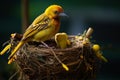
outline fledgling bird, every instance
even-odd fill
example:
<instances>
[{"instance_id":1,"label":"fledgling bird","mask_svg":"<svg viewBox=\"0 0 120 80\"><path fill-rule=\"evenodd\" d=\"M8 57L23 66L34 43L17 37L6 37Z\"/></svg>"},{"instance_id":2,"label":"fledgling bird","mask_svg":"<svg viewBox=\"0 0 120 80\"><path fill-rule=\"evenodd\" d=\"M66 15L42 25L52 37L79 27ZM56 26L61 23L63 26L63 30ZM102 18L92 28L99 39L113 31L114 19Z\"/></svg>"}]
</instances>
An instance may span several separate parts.
<instances>
[{"instance_id":1,"label":"fledgling bird","mask_svg":"<svg viewBox=\"0 0 120 80\"><path fill-rule=\"evenodd\" d=\"M70 46L70 40L68 39L68 35L65 33L57 33L55 36L55 41L58 47L60 47L62 49L66 48L69 44Z\"/></svg>"},{"instance_id":2,"label":"fledgling bird","mask_svg":"<svg viewBox=\"0 0 120 80\"><path fill-rule=\"evenodd\" d=\"M60 26L60 17L62 16L66 16L62 7L58 5L50 5L44 12L44 13L37 17L29 27L28 27L23 35L22 39L21 40L18 44L13 50L11 53L11 55L7 58L10 59L14 56L14 55L26 42L33 41L39 42L48 40L49 39L55 35L59 30Z\"/></svg>"}]
</instances>

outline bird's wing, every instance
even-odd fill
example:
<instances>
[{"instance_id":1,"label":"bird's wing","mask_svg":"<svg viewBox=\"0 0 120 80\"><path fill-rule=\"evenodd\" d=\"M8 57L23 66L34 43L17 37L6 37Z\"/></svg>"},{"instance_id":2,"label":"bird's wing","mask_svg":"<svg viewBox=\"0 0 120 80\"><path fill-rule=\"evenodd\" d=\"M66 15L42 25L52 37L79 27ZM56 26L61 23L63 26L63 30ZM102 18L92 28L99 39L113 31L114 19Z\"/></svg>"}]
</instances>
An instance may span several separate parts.
<instances>
[{"instance_id":1,"label":"bird's wing","mask_svg":"<svg viewBox=\"0 0 120 80\"><path fill-rule=\"evenodd\" d=\"M22 40L27 40L25 39L29 38L38 32L47 28L48 28L49 22L50 24L50 20L47 16L43 15L40 15L42 16L38 16L33 22L26 30L23 36Z\"/></svg>"}]
</instances>

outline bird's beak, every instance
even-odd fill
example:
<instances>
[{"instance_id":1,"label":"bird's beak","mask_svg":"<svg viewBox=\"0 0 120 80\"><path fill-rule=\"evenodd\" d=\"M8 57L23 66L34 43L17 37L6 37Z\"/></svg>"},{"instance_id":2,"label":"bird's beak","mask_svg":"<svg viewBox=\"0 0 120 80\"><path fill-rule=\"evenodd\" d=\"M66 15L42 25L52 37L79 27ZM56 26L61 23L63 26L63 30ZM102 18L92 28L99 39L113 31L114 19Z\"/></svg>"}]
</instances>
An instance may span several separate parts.
<instances>
[{"instance_id":1,"label":"bird's beak","mask_svg":"<svg viewBox=\"0 0 120 80\"><path fill-rule=\"evenodd\" d=\"M63 16L67 17L69 16L64 13L60 13L59 16Z\"/></svg>"}]
</instances>

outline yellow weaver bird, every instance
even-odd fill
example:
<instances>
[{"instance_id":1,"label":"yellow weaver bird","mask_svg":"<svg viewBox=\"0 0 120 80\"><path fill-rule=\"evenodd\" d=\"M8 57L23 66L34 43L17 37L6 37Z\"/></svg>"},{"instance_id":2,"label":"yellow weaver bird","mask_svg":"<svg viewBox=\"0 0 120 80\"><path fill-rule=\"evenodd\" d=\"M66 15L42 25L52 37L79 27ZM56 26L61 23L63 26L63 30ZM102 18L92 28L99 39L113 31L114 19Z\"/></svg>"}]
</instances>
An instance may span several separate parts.
<instances>
[{"instance_id":1,"label":"yellow weaver bird","mask_svg":"<svg viewBox=\"0 0 120 80\"><path fill-rule=\"evenodd\" d=\"M18 44L13 50L11 53L11 54L8 58L8 59L12 59L12 58L17 51L27 42L30 41L34 41L39 42L47 40L54 36L59 30L60 26L60 16L66 16L62 7L58 5L52 5L48 7L43 14L42 14L35 19L32 24L28 27L23 35L22 39L21 40Z\"/></svg>"}]
</instances>

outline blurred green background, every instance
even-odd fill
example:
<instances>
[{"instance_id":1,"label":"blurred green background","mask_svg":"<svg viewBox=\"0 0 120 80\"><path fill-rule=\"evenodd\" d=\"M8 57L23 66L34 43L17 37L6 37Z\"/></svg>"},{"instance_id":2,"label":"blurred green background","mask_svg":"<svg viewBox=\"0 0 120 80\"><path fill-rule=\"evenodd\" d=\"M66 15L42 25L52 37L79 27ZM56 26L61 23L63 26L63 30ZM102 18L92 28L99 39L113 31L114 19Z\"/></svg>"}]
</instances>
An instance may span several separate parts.
<instances>
[{"instance_id":1,"label":"blurred green background","mask_svg":"<svg viewBox=\"0 0 120 80\"><path fill-rule=\"evenodd\" d=\"M60 31L62 32L66 32L69 34L74 34L83 33L83 31L89 27L91 27L94 29L93 38L94 43L97 43L101 45L103 50L103 55L110 61L107 63L103 63L97 76L97 80L120 80L120 75L119 77L120 71L120 48L119 44L120 45L119 41L120 41L120 16L120 1L118 0L29 0L29 24L31 24L34 19L46 9L49 5L53 4L57 4L61 5L64 9L65 13L70 17L68 19L64 18L63 17ZM21 33L22 20L21 11L21 0L2 0L0 3L0 50L2 50L2 44L8 40L9 40L10 36L10 34L15 32L20 33ZM0 80L8 80L9 77L14 73L13 70L12 65L8 65L7 62L7 58L9 54L4 54L6 55L0 56Z\"/></svg>"}]
</instances>

